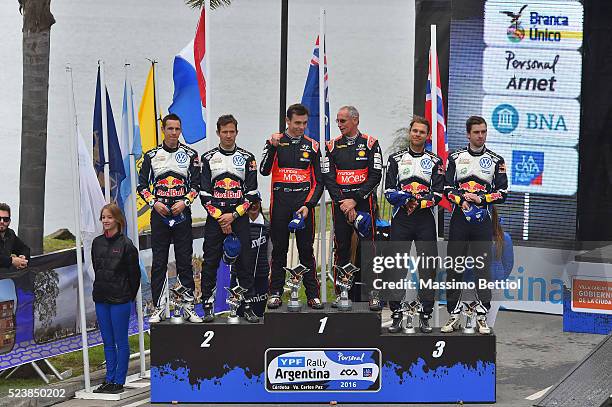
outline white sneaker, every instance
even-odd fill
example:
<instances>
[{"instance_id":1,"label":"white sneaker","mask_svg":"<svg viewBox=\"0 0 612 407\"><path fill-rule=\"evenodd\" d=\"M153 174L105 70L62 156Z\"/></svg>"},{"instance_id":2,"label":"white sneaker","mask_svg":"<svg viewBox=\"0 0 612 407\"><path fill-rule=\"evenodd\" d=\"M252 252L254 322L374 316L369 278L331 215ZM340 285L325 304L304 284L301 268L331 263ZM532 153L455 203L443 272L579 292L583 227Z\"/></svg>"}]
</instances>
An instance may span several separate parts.
<instances>
[{"instance_id":1,"label":"white sneaker","mask_svg":"<svg viewBox=\"0 0 612 407\"><path fill-rule=\"evenodd\" d=\"M488 325L487 322L487 315L485 314L483 315L478 315L477 318L477 324L478 332L481 334L486 335L491 333L491 329Z\"/></svg>"},{"instance_id":2,"label":"white sneaker","mask_svg":"<svg viewBox=\"0 0 612 407\"><path fill-rule=\"evenodd\" d=\"M186 318L189 322L194 323L202 323L203 319L195 312L195 309L193 304L184 304L183 307L184 318Z\"/></svg>"},{"instance_id":3,"label":"white sneaker","mask_svg":"<svg viewBox=\"0 0 612 407\"><path fill-rule=\"evenodd\" d=\"M441 332L446 333L450 333L461 328L461 319L460 314L450 314L449 319L445 325L441 327Z\"/></svg>"},{"instance_id":4,"label":"white sneaker","mask_svg":"<svg viewBox=\"0 0 612 407\"><path fill-rule=\"evenodd\" d=\"M157 307L149 317L149 323L158 323L164 320L165 318L165 307Z\"/></svg>"}]
</instances>

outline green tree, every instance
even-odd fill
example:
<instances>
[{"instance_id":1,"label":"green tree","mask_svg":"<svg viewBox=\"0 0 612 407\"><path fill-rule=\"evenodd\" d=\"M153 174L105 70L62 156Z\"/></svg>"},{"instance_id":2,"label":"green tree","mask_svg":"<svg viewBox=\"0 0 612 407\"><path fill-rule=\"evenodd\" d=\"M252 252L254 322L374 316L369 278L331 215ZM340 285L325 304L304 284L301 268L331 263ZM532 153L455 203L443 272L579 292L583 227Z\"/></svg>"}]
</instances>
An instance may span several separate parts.
<instances>
[{"instance_id":1,"label":"green tree","mask_svg":"<svg viewBox=\"0 0 612 407\"><path fill-rule=\"evenodd\" d=\"M48 92L49 82L50 30L55 21L50 9L50 0L18 0L20 11L23 17L23 71L22 116L20 172L19 235L31 248L33 254L42 254L43 248L45 185L47 146Z\"/></svg>"},{"instance_id":2,"label":"green tree","mask_svg":"<svg viewBox=\"0 0 612 407\"><path fill-rule=\"evenodd\" d=\"M56 301L59 294L59 277L56 271L51 269L38 272L34 282L34 302L33 307L36 315L37 315L43 329L50 327L51 323L57 314L57 305Z\"/></svg>"}]
</instances>

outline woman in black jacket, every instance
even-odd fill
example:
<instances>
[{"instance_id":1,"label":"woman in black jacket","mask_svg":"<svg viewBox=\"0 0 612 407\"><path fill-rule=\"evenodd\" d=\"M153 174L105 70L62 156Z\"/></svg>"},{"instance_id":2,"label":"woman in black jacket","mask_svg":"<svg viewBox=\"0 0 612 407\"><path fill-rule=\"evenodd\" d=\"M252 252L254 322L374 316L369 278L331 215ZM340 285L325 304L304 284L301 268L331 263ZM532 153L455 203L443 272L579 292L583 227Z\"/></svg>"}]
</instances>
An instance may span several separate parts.
<instances>
[{"instance_id":1,"label":"woman in black jacket","mask_svg":"<svg viewBox=\"0 0 612 407\"><path fill-rule=\"evenodd\" d=\"M105 382L93 392L102 393L122 393L126 377L130 352L128 340L128 329L132 305L140 286L140 270L137 250L129 239L122 232L125 228L125 220L121 211L117 205L111 203L104 206L101 212L100 219L102 223L104 234L95 238L92 245L92 260L95 276L93 287L93 295L98 323L103 340L107 371Z\"/></svg>"}]
</instances>

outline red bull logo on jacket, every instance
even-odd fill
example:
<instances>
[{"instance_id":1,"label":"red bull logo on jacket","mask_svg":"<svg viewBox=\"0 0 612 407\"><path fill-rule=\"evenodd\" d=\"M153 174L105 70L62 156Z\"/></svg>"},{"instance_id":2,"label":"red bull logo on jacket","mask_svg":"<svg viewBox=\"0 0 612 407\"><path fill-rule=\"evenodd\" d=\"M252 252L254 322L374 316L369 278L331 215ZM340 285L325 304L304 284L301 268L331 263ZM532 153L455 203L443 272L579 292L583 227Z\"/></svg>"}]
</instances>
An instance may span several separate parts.
<instances>
[{"instance_id":1,"label":"red bull logo on jacket","mask_svg":"<svg viewBox=\"0 0 612 407\"><path fill-rule=\"evenodd\" d=\"M182 197L186 195L185 181L171 176L161 179L157 180L155 184L156 194L157 196L174 198L178 197Z\"/></svg>"},{"instance_id":2,"label":"red bull logo on jacket","mask_svg":"<svg viewBox=\"0 0 612 407\"><path fill-rule=\"evenodd\" d=\"M458 186L460 190L472 193L485 192L487 191L486 187L483 185L477 182L473 181L468 181L466 182L460 182Z\"/></svg>"},{"instance_id":3,"label":"red bull logo on jacket","mask_svg":"<svg viewBox=\"0 0 612 407\"><path fill-rule=\"evenodd\" d=\"M402 186L402 190L410 193L414 196L420 199L422 195L428 193L430 188L426 185L422 184L418 182L412 182Z\"/></svg>"},{"instance_id":4,"label":"red bull logo on jacket","mask_svg":"<svg viewBox=\"0 0 612 407\"><path fill-rule=\"evenodd\" d=\"M239 199L243 197L242 186L240 182L236 180L227 177L220 180L215 181L213 188L213 197L220 199Z\"/></svg>"}]
</instances>

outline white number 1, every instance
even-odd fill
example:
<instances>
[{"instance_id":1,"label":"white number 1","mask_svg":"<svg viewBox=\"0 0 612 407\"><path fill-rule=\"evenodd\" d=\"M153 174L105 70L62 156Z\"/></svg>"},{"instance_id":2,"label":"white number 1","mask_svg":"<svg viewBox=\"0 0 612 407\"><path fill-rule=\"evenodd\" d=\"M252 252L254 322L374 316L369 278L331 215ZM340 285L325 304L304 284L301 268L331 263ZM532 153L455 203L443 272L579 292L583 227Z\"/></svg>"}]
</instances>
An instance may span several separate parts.
<instances>
[{"instance_id":1,"label":"white number 1","mask_svg":"<svg viewBox=\"0 0 612 407\"><path fill-rule=\"evenodd\" d=\"M325 317L321 319L320 318L320 323L321 323L319 328L318 333L321 334L324 332L328 318L329 317Z\"/></svg>"}]
</instances>

